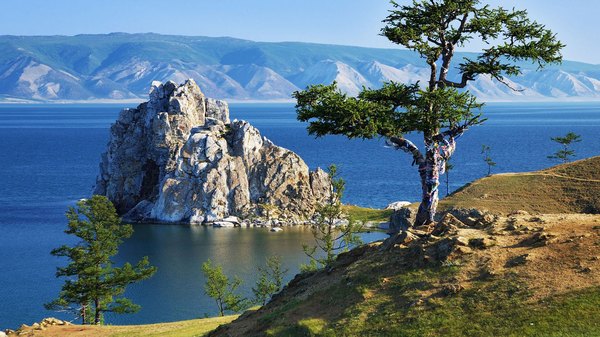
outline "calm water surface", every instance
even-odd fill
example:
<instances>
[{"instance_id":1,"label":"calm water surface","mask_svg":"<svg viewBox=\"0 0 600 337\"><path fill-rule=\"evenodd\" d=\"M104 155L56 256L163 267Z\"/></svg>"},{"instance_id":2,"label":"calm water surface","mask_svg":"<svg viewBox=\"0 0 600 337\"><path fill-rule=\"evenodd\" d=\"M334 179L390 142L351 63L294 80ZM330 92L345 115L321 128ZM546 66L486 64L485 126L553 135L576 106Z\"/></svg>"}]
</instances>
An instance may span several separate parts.
<instances>
[{"instance_id":1,"label":"calm water surface","mask_svg":"<svg viewBox=\"0 0 600 337\"><path fill-rule=\"evenodd\" d=\"M66 225L64 211L78 199L89 195L97 173L100 155L107 143L109 125L115 120L121 107L117 105L0 105L0 271L0 329L38 321L45 316L62 316L43 309L42 304L53 299L59 291L62 282L54 277L55 267L65 262L48 254L51 249L73 241L62 232ZM263 229L219 229L181 226L145 225L135 227L135 235L123 245L118 261L134 261L147 254L160 271L152 278L129 288L127 295L144 307L139 314L109 317L107 322L115 324L134 324L187 319L216 314L213 303L203 295L200 264L208 258L223 265L227 273L239 275L247 281L243 290L248 296L255 277L255 266L271 255L281 255L290 271L288 279L297 272L299 263L307 262L301 248L301 243L310 243L310 232L302 229L288 229L279 233L271 233ZM494 172L525 171L540 169L553 164L545 157L558 149L549 138L572 131L582 135L583 141L573 146L580 158L600 154L600 103L487 104L484 111L489 120L485 125L471 129L460 140L453 160L455 168L451 173L451 190L485 174L487 170L480 153L481 144L491 146L493 160L497 162ZM384 148L382 140L350 141L342 137L327 137L319 139L306 135L305 125L296 121L293 106L288 104L231 104L231 117L249 120L277 144L297 152L312 168L336 163L347 183L345 202L364 206L381 207L396 200L417 200L419 196L416 168L410 166L411 158L404 153ZM363 238L367 241L382 239L382 233L371 233ZM418 145L423 143L416 134L410 137Z\"/></svg>"}]
</instances>

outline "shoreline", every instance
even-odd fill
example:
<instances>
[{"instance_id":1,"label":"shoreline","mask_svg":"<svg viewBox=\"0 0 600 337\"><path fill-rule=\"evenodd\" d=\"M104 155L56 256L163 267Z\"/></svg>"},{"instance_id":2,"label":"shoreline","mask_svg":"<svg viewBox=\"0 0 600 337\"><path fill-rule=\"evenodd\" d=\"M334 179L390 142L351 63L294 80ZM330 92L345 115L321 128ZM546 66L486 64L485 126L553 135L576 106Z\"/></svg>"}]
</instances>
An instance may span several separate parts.
<instances>
[{"instance_id":1,"label":"shoreline","mask_svg":"<svg viewBox=\"0 0 600 337\"><path fill-rule=\"evenodd\" d=\"M122 100L104 99L76 100L39 101L35 100L19 99L0 99L0 105L90 105L99 104L114 105L133 104L137 105L145 101L142 99L126 99ZM571 97L566 99L562 98L532 99L530 100L526 99L522 100L516 99L489 99L491 100L480 99L482 103L503 104L528 104L553 103L557 104L576 103L600 103L600 97ZM233 99L223 98L223 100L230 104L294 104L297 102L292 99L281 99L269 100L251 99L247 100L241 99Z\"/></svg>"}]
</instances>

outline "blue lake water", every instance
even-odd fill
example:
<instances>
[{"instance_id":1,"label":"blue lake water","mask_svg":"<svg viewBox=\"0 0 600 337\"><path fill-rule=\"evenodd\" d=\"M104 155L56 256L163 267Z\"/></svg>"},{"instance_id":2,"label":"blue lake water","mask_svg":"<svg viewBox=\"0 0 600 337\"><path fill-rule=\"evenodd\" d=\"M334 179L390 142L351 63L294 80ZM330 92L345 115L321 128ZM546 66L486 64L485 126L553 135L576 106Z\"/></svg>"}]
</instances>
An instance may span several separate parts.
<instances>
[{"instance_id":1,"label":"blue lake water","mask_svg":"<svg viewBox=\"0 0 600 337\"><path fill-rule=\"evenodd\" d=\"M108 129L122 106L114 105L0 105L0 271L0 328L13 327L49 316L69 317L44 310L42 305L57 296L62 281L54 277L55 267L65 262L49 255L50 250L72 240L62 233L66 225L64 211L78 199L89 195L97 173L99 159L108 139ZM242 290L248 295L255 278L255 267L271 255L281 255L290 271L288 279L297 272L299 263L307 262L300 245L311 241L310 231L291 228L279 233L271 233L261 229L216 229L199 227L144 225L135 227L135 235L123 245L117 261L134 261L147 254L160 271L153 278L131 287L126 294L144 307L135 315L108 317L108 324L134 324L187 319L217 314L213 302L203 295L200 264L208 258L222 264L227 273L239 275L247 281ZM498 163L492 172L529 171L544 168L554 164L545 157L559 149L549 138L572 131L582 136L582 142L573 146L579 158L600 155L600 103L544 103L510 104L486 104L484 111L488 120L485 125L472 128L459 140L450 182L452 190L487 173L487 168L480 153L482 143L490 146L492 159ZM293 106L289 104L231 104L232 118L249 120L277 144L297 152L312 168L336 163L347 184L345 202L364 206L381 207L398 200L419 200L418 174L415 167L410 166L412 159L405 153L385 148L382 140L348 140L342 137L328 137L316 139L306 134L305 125L296 121ZM372 233L365 236L366 241L382 238L382 233ZM422 144L417 134L409 137L418 145Z\"/></svg>"}]
</instances>

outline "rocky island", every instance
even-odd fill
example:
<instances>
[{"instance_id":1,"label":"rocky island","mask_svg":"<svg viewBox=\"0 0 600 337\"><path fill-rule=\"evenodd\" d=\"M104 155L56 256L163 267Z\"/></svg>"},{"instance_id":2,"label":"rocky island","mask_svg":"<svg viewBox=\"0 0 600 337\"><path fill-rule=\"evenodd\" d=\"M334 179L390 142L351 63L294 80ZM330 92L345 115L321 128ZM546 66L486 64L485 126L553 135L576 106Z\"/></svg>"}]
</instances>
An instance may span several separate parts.
<instances>
[{"instance_id":1,"label":"rocky island","mask_svg":"<svg viewBox=\"0 0 600 337\"><path fill-rule=\"evenodd\" d=\"M260 215L266 204L276 211L278 218L290 223L298 223L306 220L314 211L316 204L328 196L330 187L328 175L321 168L311 172L303 160L294 152L275 145L247 121L230 120L228 104L224 101L207 98L192 79L179 86L171 81L165 83L153 82L148 100L134 109L123 109L110 130L110 138L106 152L102 156L94 193L107 196L127 221L196 224L235 224L239 218L245 219Z\"/></svg>"}]
</instances>

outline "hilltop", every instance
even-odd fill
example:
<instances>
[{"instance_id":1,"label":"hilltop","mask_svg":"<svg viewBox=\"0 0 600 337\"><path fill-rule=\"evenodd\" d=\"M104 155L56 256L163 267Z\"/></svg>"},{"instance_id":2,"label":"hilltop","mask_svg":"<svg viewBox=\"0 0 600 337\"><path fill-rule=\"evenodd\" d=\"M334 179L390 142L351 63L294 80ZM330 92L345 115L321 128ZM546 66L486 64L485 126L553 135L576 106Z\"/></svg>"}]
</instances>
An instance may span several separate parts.
<instances>
[{"instance_id":1,"label":"hilltop","mask_svg":"<svg viewBox=\"0 0 600 337\"><path fill-rule=\"evenodd\" d=\"M192 77L209 97L243 100L290 100L292 92L312 84L338 82L339 87L350 94L355 94L364 86L379 87L383 81L414 81L426 79L428 68L416 53L400 49L384 49L292 42L266 43L225 37L179 36L174 35L113 33L109 34L65 36L0 36L0 100L16 102L31 101L140 100L146 97L152 80L181 82ZM600 99L600 66L565 60L560 66L551 66L538 73L536 64L521 64L524 74L507 80L513 87L525 90L516 92L486 76L481 76L467 88L482 100L497 101L565 99L574 100ZM458 58L475 55L467 53L457 53Z\"/></svg>"},{"instance_id":2,"label":"hilltop","mask_svg":"<svg viewBox=\"0 0 600 337\"><path fill-rule=\"evenodd\" d=\"M600 157L593 157L574 162L560 165L534 172L497 174L477 180L464 186L440 202L440 208L476 208L505 213L517 210L523 210L535 213L585 213L600 214Z\"/></svg>"}]
</instances>

